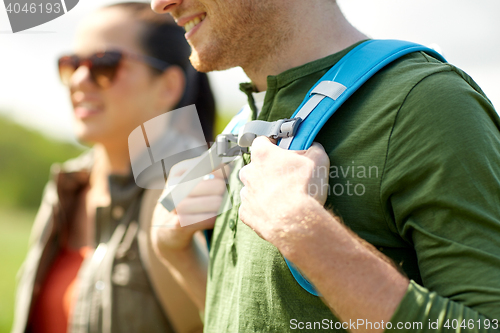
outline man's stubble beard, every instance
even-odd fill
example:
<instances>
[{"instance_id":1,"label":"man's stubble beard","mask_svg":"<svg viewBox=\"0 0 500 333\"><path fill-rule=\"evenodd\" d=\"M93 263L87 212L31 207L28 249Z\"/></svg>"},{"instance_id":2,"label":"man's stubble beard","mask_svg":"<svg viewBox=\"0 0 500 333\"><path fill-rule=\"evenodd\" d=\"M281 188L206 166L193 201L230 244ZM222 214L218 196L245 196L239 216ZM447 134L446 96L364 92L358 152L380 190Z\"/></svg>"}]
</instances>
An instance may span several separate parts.
<instances>
[{"instance_id":1,"label":"man's stubble beard","mask_svg":"<svg viewBox=\"0 0 500 333\"><path fill-rule=\"evenodd\" d=\"M210 35L211 41L202 48L198 49L192 48L190 60L194 67L201 72L207 72L227 69L240 66L247 72L257 72L265 65L267 61L279 52L291 35L291 28L282 17L278 18L276 5L271 1L263 5L259 3L258 8L253 0L243 0L246 4L240 4L239 10L232 8L219 11L223 13L236 13L236 15L219 15L216 20L217 24L212 25Z\"/></svg>"}]
</instances>

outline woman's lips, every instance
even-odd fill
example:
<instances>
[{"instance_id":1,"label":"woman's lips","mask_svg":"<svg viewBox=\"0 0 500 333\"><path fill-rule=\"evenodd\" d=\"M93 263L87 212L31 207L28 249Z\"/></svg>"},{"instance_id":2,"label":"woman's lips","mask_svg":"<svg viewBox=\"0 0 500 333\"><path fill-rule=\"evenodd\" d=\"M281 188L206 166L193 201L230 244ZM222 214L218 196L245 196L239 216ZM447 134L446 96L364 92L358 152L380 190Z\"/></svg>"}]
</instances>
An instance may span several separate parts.
<instances>
[{"instance_id":1,"label":"woman's lips","mask_svg":"<svg viewBox=\"0 0 500 333\"><path fill-rule=\"evenodd\" d=\"M86 119L96 115L102 113L102 109L93 107L90 108L85 106L76 106L74 109L74 114L76 118L81 119Z\"/></svg>"}]
</instances>

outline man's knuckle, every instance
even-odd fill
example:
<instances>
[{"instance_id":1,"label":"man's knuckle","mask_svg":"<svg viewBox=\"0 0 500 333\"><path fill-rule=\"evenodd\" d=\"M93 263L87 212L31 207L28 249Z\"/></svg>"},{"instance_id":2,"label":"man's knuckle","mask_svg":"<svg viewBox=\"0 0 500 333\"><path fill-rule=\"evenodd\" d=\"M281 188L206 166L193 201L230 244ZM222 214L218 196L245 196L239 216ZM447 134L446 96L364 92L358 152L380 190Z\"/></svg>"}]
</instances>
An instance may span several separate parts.
<instances>
[{"instance_id":1,"label":"man's knuckle","mask_svg":"<svg viewBox=\"0 0 500 333\"><path fill-rule=\"evenodd\" d=\"M248 170L250 167L250 165L247 165L240 169L240 170L238 174L240 181L245 184L247 181Z\"/></svg>"},{"instance_id":2,"label":"man's knuckle","mask_svg":"<svg viewBox=\"0 0 500 333\"><path fill-rule=\"evenodd\" d=\"M245 195L247 190L247 187L242 187L244 188L241 188L240 192L239 192L241 200L243 201L245 199Z\"/></svg>"}]
</instances>

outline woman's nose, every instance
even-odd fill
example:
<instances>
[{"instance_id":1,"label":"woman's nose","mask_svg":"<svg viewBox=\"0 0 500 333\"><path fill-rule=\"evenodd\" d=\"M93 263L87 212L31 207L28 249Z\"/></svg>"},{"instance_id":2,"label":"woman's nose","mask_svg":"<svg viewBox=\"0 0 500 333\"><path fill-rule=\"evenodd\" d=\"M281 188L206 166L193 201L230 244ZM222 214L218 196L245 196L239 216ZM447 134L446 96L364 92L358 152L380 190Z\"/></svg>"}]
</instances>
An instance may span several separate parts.
<instances>
[{"instance_id":1,"label":"woman's nose","mask_svg":"<svg viewBox=\"0 0 500 333\"><path fill-rule=\"evenodd\" d=\"M89 68L86 66L79 66L71 76L70 78L69 85L71 89L73 89L77 88L81 90L83 88L91 88L95 86L94 82L93 82Z\"/></svg>"},{"instance_id":2,"label":"woman's nose","mask_svg":"<svg viewBox=\"0 0 500 333\"><path fill-rule=\"evenodd\" d=\"M151 6L154 11L160 14L168 13L170 12L180 5L183 1L184 0L152 0L151 2Z\"/></svg>"}]
</instances>

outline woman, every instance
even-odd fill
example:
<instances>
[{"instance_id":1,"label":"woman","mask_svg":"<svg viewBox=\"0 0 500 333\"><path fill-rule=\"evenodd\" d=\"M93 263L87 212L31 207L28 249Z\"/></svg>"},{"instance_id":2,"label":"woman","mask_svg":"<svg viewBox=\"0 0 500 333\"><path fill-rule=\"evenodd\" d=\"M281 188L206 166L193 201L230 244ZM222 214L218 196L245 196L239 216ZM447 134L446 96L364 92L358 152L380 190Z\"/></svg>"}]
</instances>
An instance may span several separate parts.
<instances>
[{"instance_id":1,"label":"woman","mask_svg":"<svg viewBox=\"0 0 500 333\"><path fill-rule=\"evenodd\" d=\"M83 21L76 40L75 54L59 58L59 69L62 81L68 86L74 111L76 135L80 141L94 144L92 151L53 170L52 179L48 184L33 228L28 255L23 266L19 283L13 332L194 332L202 328L197 310L166 269L153 254L149 239L149 206L153 207L159 192L145 191L134 183L130 165L128 136L145 122L173 109L192 104L196 105L206 141L211 141L214 103L206 75L193 71L188 59L190 50L184 38L184 31L175 25L170 16L154 14L147 3L123 3L104 7ZM179 145L193 146L194 139L185 136L161 141L166 150L179 151Z\"/></svg>"}]
</instances>

